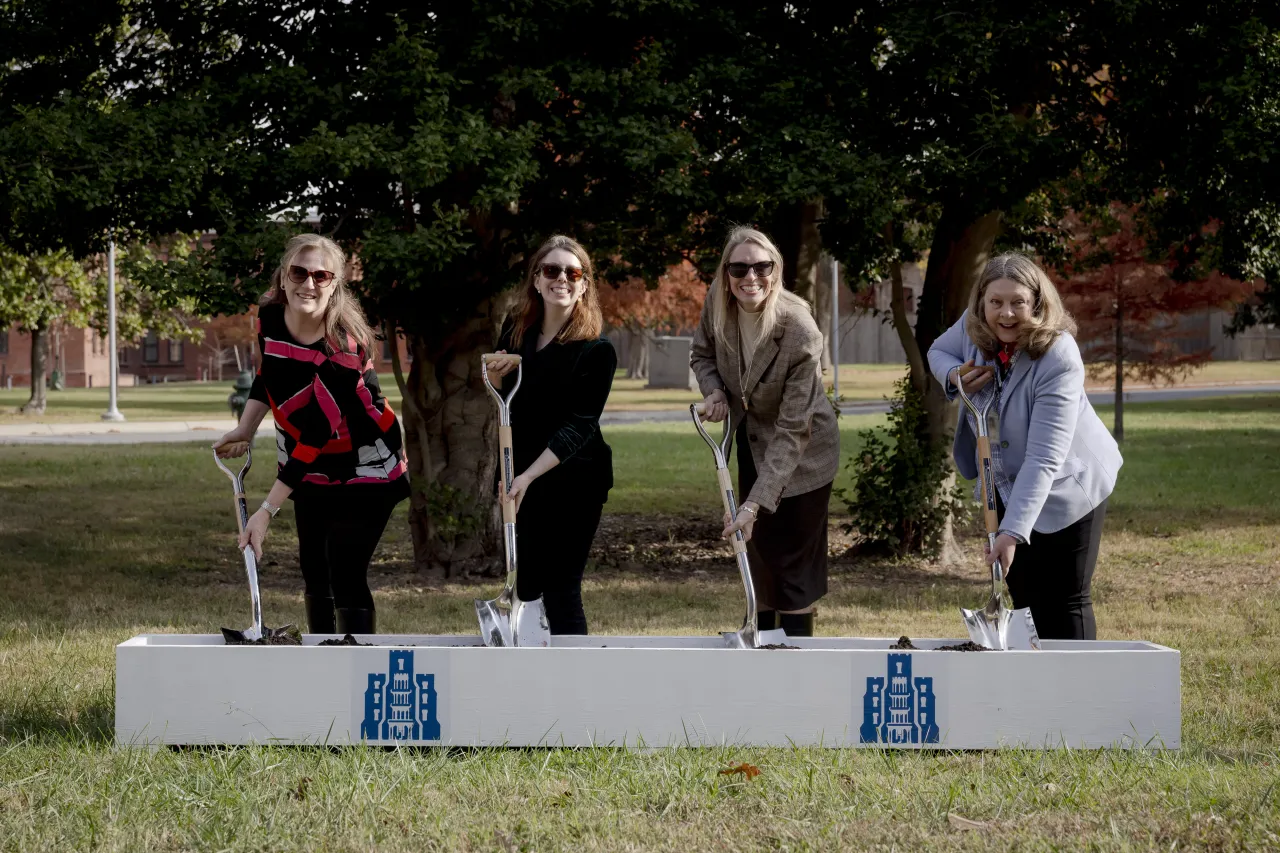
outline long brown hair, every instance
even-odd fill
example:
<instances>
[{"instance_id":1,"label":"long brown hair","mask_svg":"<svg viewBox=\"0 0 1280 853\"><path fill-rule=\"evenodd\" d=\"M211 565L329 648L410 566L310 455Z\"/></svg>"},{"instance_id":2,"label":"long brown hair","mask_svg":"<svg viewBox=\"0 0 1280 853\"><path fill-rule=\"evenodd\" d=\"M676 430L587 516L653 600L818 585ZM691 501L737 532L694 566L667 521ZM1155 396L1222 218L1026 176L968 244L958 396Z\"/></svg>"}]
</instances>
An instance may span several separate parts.
<instances>
[{"instance_id":1,"label":"long brown hair","mask_svg":"<svg viewBox=\"0 0 1280 853\"><path fill-rule=\"evenodd\" d=\"M511 335L512 349L519 349L528 329L541 326L545 306L535 288L542 261L552 251L562 249L570 251L582 266L584 289L583 294L575 304L568 319L555 338L558 343L599 338L603 328L603 318L594 276L594 269L586 249L575 240L563 235L554 235L544 242L531 258L522 291L512 314L514 318Z\"/></svg>"},{"instance_id":2,"label":"long brown hair","mask_svg":"<svg viewBox=\"0 0 1280 853\"><path fill-rule=\"evenodd\" d=\"M298 255L309 249L318 249L326 258L326 268L335 274L335 280L330 286L333 290L324 314L325 340L334 351L346 351L348 334L368 354L373 351L374 335L357 300L347 288L348 268L346 255L338 244L329 238L313 233L295 235L287 242L278 266L271 276L271 286L259 299L259 305L287 304L287 297L283 286L284 276Z\"/></svg>"},{"instance_id":3,"label":"long brown hair","mask_svg":"<svg viewBox=\"0 0 1280 853\"><path fill-rule=\"evenodd\" d=\"M966 329L971 340L989 358L994 358L1001 345L987 324L982 307L987 288L994 281L1008 279L1031 290L1033 298L1033 309L1031 318L1019 331L1018 347L1025 350L1031 359L1038 359L1048 351L1063 332L1075 335L1078 329L1073 317L1066 309L1058 290L1047 275L1031 257L1015 252L1009 252L990 258L971 294L966 319Z\"/></svg>"}]
</instances>

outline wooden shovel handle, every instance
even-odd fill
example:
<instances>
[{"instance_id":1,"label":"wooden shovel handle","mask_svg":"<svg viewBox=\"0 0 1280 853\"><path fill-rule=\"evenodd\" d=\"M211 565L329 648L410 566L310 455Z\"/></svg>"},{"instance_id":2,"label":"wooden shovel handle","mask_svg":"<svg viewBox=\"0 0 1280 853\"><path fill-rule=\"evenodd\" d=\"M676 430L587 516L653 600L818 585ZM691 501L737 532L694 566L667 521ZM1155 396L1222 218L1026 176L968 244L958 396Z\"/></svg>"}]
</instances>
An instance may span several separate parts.
<instances>
[{"instance_id":1,"label":"wooden shovel handle","mask_svg":"<svg viewBox=\"0 0 1280 853\"><path fill-rule=\"evenodd\" d=\"M998 522L992 458L989 438L985 436L978 436L977 445L979 457L979 469L978 474L980 486L980 492L985 526L988 533L998 533Z\"/></svg>"},{"instance_id":2,"label":"wooden shovel handle","mask_svg":"<svg viewBox=\"0 0 1280 853\"><path fill-rule=\"evenodd\" d=\"M514 359L514 363L518 364L522 361L522 356L517 354L484 353L481 357L483 362L488 363L497 360Z\"/></svg>"},{"instance_id":3,"label":"wooden shovel handle","mask_svg":"<svg viewBox=\"0 0 1280 853\"><path fill-rule=\"evenodd\" d=\"M501 501L503 524L516 522L516 502L508 497L509 489L514 477L514 455L512 437L512 430L510 426L499 426Z\"/></svg>"}]
</instances>

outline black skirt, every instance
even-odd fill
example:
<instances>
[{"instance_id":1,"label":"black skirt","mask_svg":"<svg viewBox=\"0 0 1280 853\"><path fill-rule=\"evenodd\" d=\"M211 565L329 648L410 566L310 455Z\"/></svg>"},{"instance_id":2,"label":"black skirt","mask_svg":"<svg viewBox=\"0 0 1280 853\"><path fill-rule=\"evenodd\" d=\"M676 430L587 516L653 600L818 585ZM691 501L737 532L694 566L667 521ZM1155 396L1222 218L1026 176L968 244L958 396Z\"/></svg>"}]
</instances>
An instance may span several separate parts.
<instances>
[{"instance_id":1,"label":"black skirt","mask_svg":"<svg viewBox=\"0 0 1280 853\"><path fill-rule=\"evenodd\" d=\"M828 593L828 515L832 483L808 492L782 498L774 513L760 512L746 547L760 610L801 611ZM757 478L757 474L744 422L736 431L739 482L738 497L740 502L747 500Z\"/></svg>"}]
</instances>

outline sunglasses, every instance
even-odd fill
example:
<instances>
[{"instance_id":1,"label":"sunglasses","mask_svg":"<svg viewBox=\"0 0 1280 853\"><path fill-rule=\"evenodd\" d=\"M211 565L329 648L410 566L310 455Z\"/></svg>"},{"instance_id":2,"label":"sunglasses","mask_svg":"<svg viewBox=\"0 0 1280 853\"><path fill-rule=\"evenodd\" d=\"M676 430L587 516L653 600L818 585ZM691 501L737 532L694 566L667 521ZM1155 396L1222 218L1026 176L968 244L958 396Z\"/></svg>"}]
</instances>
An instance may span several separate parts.
<instances>
[{"instance_id":1,"label":"sunglasses","mask_svg":"<svg viewBox=\"0 0 1280 853\"><path fill-rule=\"evenodd\" d=\"M739 279L747 277L748 270L753 270L758 278L765 278L772 274L775 267L775 262L769 261L751 264L735 262L726 264L726 269L729 275L733 278Z\"/></svg>"},{"instance_id":2,"label":"sunglasses","mask_svg":"<svg viewBox=\"0 0 1280 853\"><path fill-rule=\"evenodd\" d=\"M323 288L334 281L336 277L335 273L324 270L309 271L304 267L296 265L291 265L288 270L287 275L290 281L298 285L305 283L309 278L313 280L316 286Z\"/></svg>"},{"instance_id":3,"label":"sunglasses","mask_svg":"<svg viewBox=\"0 0 1280 853\"><path fill-rule=\"evenodd\" d=\"M583 278L583 269L579 267L574 267L562 266L554 264L542 264L540 267L541 274L549 280L557 280L563 272L568 282L577 282Z\"/></svg>"}]
</instances>

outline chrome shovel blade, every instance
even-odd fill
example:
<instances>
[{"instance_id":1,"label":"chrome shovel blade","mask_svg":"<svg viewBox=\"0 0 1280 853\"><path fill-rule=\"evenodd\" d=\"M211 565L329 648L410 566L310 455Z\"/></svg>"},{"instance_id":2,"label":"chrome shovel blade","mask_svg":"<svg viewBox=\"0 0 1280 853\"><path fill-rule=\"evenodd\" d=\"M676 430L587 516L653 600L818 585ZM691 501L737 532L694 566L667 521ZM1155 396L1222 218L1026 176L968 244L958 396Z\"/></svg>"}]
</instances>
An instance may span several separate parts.
<instances>
[{"instance_id":1,"label":"chrome shovel blade","mask_svg":"<svg viewBox=\"0 0 1280 853\"><path fill-rule=\"evenodd\" d=\"M504 603L501 599L487 600L475 599L474 603L481 634L481 639L487 647L510 647L514 645L510 622L509 611L503 607Z\"/></svg>"},{"instance_id":2,"label":"chrome shovel blade","mask_svg":"<svg viewBox=\"0 0 1280 853\"><path fill-rule=\"evenodd\" d=\"M972 610L961 608L962 617L971 640L977 644L993 650L1006 650L1008 628L1011 612L1002 608L995 615L988 610Z\"/></svg>"},{"instance_id":3,"label":"chrome shovel blade","mask_svg":"<svg viewBox=\"0 0 1280 853\"><path fill-rule=\"evenodd\" d=\"M551 636L543 599L540 597L532 601L515 600L512 616L512 633L516 647L549 647Z\"/></svg>"},{"instance_id":4,"label":"chrome shovel blade","mask_svg":"<svg viewBox=\"0 0 1280 853\"><path fill-rule=\"evenodd\" d=\"M784 629L780 628L760 631L746 625L741 629L734 632L720 632L727 648L744 649L753 649L771 645L785 645L788 639Z\"/></svg>"},{"instance_id":5,"label":"chrome shovel blade","mask_svg":"<svg viewBox=\"0 0 1280 853\"><path fill-rule=\"evenodd\" d=\"M1029 608L1011 610L1001 607L993 619L987 610L970 610L961 608L961 613L971 640L991 650L1041 650L1041 645Z\"/></svg>"}]
</instances>

